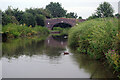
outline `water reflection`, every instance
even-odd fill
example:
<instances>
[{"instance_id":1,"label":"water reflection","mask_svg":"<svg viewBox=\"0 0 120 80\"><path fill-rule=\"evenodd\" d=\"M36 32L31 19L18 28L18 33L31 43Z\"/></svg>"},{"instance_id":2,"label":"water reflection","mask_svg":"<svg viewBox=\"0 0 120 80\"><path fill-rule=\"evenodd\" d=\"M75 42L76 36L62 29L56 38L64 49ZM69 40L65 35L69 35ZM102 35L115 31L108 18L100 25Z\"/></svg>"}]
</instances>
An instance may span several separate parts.
<instances>
[{"instance_id":1,"label":"water reflection","mask_svg":"<svg viewBox=\"0 0 120 80\"><path fill-rule=\"evenodd\" d=\"M30 39L26 39L18 38L20 39L11 40L5 43L3 43L3 57L9 58L9 59L13 57L17 58L22 55L32 56L35 55L40 55L45 54L49 56L50 58L58 56L60 56L60 53L65 50L65 48L66 42L63 42L64 45L63 45L59 42L55 41L52 37L53 36L49 37L45 40L41 40L40 38L40 40ZM49 43L47 42L49 39L50 41Z\"/></svg>"},{"instance_id":2,"label":"water reflection","mask_svg":"<svg viewBox=\"0 0 120 80\"><path fill-rule=\"evenodd\" d=\"M49 36L46 40L45 44L48 46L58 48L58 47L61 48L65 48L67 44L67 39L64 38L64 36Z\"/></svg>"},{"instance_id":3,"label":"water reflection","mask_svg":"<svg viewBox=\"0 0 120 80\"><path fill-rule=\"evenodd\" d=\"M43 39L36 37L38 38L21 38L13 40L11 40L7 42L2 44L3 46L3 55L2 59L3 63L3 77L6 78L91 78L89 77L96 78L110 78L114 77L111 71L104 67L103 66L100 62L91 59L86 55L77 54L74 52L70 51L68 47L67 46L67 39L64 38L64 36L50 36L45 39L46 38L41 38ZM66 51L70 53L71 54L67 55L62 54Z\"/></svg>"},{"instance_id":4,"label":"water reflection","mask_svg":"<svg viewBox=\"0 0 120 80\"><path fill-rule=\"evenodd\" d=\"M114 72L112 70L108 69L108 65L106 68L103 64L103 63L90 58L88 55L84 54L75 54L74 53L73 58L77 63L80 69L84 69L86 73L87 71L90 75L90 78L114 78L115 76L115 74L114 76L112 72Z\"/></svg>"}]
</instances>

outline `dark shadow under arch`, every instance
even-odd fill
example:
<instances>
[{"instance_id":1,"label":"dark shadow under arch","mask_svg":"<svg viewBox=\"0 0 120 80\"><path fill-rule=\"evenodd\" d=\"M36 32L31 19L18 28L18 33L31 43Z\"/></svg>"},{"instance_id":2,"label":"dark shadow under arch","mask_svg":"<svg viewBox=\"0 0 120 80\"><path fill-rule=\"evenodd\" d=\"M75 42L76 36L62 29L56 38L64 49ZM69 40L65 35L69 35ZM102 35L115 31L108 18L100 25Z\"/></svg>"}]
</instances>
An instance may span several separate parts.
<instances>
[{"instance_id":1,"label":"dark shadow under arch","mask_svg":"<svg viewBox=\"0 0 120 80\"><path fill-rule=\"evenodd\" d=\"M58 23L56 24L52 27L52 31L54 27L58 27L65 28L71 28L73 26L67 23Z\"/></svg>"}]
</instances>

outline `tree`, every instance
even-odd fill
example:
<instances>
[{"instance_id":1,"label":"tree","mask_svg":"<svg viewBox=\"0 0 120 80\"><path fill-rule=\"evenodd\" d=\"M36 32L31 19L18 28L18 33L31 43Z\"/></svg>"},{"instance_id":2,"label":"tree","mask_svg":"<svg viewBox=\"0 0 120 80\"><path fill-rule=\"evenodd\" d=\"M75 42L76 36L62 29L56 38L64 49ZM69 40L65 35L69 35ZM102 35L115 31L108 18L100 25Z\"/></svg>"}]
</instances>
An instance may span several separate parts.
<instances>
[{"instance_id":1,"label":"tree","mask_svg":"<svg viewBox=\"0 0 120 80\"><path fill-rule=\"evenodd\" d=\"M72 12L66 14L66 18L77 18L78 17L76 13Z\"/></svg>"},{"instance_id":2,"label":"tree","mask_svg":"<svg viewBox=\"0 0 120 80\"><path fill-rule=\"evenodd\" d=\"M67 11L62 8L60 3L56 2L58 3L54 2L56 3L50 2L51 3L47 5L46 8L46 9L50 11L50 12L53 17L54 18L61 17L65 17Z\"/></svg>"},{"instance_id":3,"label":"tree","mask_svg":"<svg viewBox=\"0 0 120 80\"><path fill-rule=\"evenodd\" d=\"M22 11L21 11L17 8L18 9L13 9L13 17L14 15L17 20L19 23L22 19L22 15L25 13Z\"/></svg>"},{"instance_id":4,"label":"tree","mask_svg":"<svg viewBox=\"0 0 120 80\"><path fill-rule=\"evenodd\" d=\"M36 21L37 25L44 26L45 24L44 19L45 21L45 17L42 15L36 15Z\"/></svg>"},{"instance_id":5,"label":"tree","mask_svg":"<svg viewBox=\"0 0 120 80\"><path fill-rule=\"evenodd\" d=\"M113 17L113 13L114 11L111 5L112 4L107 3L109 2L103 2L105 3L100 4L96 11L96 15L101 18L106 17Z\"/></svg>"},{"instance_id":6,"label":"tree","mask_svg":"<svg viewBox=\"0 0 120 80\"><path fill-rule=\"evenodd\" d=\"M11 6L7 6L9 7L5 10L5 14L10 15L8 16L13 16L13 10Z\"/></svg>"},{"instance_id":7,"label":"tree","mask_svg":"<svg viewBox=\"0 0 120 80\"><path fill-rule=\"evenodd\" d=\"M10 16L11 20L11 23L18 24L19 24L19 23L16 18L15 16Z\"/></svg>"},{"instance_id":8,"label":"tree","mask_svg":"<svg viewBox=\"0 0 120 80\"><path fill-rule=\"evenodd\" d=\"M50 12L46 9L40 8L29 8L31 9L26 9L26 12L30 13L35 16L39 14L39 15L43 15L47 18L51 18Z\"/></svg>"},{"instance_id":9,"label":"tree","mask_svg":"<svg viewBox=\"0 0 120 80\"><path fill-rule=\"evenodd\" d=\"M2 13L2 24L3 26L9 24L7 23L12 23L11 18L12 17L4 13Z\"/></svg>"},{"instance_id":10,"label":"tree","mask_svg":"<svg viewBox=\"0 0 120 80\"><path fill-rule=\"evenodd\" d=\"M13 9L11 6L7 6L9 7L4 11L6 12L3 12L2 19L2 23L3 25L7 25L8 23L12 23L19 24L19 20L20 21L22 17L21 17L23 13L23 12L18 10L18 7L17 9Z\"/></svg>"},{"instance_id":11,"label":"tree","mask_svg":"<svg viewBox=\"0 0 120 80\"><path fill-rule=\"evenodd\" d=\"M28 13L25 12L22 16L22 21L21 21L23 25L24 23L28 26L30 26L30 24L33 28L34 27L36 23L35 18L32 14Z\"/></svg>"}]
</instances>

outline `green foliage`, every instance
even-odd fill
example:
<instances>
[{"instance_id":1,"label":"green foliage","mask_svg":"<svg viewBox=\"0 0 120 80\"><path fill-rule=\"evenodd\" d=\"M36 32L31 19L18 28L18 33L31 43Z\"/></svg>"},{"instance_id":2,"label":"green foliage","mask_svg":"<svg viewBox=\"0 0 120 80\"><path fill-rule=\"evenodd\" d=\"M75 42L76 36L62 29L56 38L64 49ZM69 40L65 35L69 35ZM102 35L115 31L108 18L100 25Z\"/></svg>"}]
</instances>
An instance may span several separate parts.
<instances>
[{"instance_id":1,"label":"green foliage","mask_svg":"<svg viewBox=\"0 0 120 80\"><path fill-rule=\"evenodd\" d=\"M114 51L116 50L110 50L106 53L105 54L107 59L110 65L114 67L115 71L116 71L120 72L120 55L119 54Z\"/></svg>"},{"instance_id":2,"label":"green foliage","mask_svg":"<svg viewBox=\"0 0 120 80\"><path fill-rule=\"evenodd\" d=\"M50 12L53 17L54 18L61 17L65 17L66 13L66 9L65 11L64 8L62 8L61 4L57 2L52 2L46 6L46 9L50 11Z\"/></svg>"},{"instance_id":3,"label":"green foliage","mask_svg":"<svg viewBox=\"0 0 120 80\"><path fill-rule=\"evenodd\" d=\"M73 13L75 12L71 12L66 14L66 18L75 18L76 19L78 17L77 14Z\"/></svg>"},{"instance_id":4,"label":"green foliage","mask_svg":"<svg viewBox=\"0 0 120 80\"><path fill-rule=\"evenodd\" d=\"M53 30L56 30L61 32L63 29L60 27L54 27Z\"/></svg>"},{"instance_id":5,"label":"green foliage","mask_svg":"<svg viewBox=\"0 0 120 80\"><path fill-rule=\"evenodd\" d=\"M35 17L37 25L44 26L45 24L44 20L45 22L45 17L42 15L36 15L36 19Z\"/></svg>"},{"instance_id":6,"label":"green foliage","mask_svg":"<svg viewBox=\"0 0 120 80\"><path fill-rule=\"evenodd\" d=\"M91 20L81 23L77 26L76 26L71 29L70 28L68 42L70 47L74 48L76 50L80 53L86 53L93 58L98 59L106 58L108 62L118 73L119 74L120 70L120 54L118 54L120 49L119 50L120 38L118 30L118 19L114 18L97 18L99 19L95 19ZM119 78L120 75L118 75Z\"/></svg>"},{"instance_id":7,"label":"green foliage","mask_svg":"<svg viewBox=\"0 0 120 80\"><path fill-rule=\"evenodd\" d=\"M119 52L120 48L119 45L120 47L120 37L118 29L118 19L114 18L101 18L99 19L100 18L91 20L81 23L77 26L76 26L71 29L70 28L69 34L68 43L70 47L76 50L78 51L76 52L82 53L86 53L93 58L97 59L101 59L106 58L108 62L115 70L119 74L120 70L120 56ZM118 75L119 78L120 75Z\"/></svg>"},{"instance_id":8,"label":"green foliage","mask_svg":"<svg viewBox=\"0 0 120 80\"><path fill-rule=\"evenodd\" d=\"M2 33L8 34L7 35L7 37L14 38L22 36L21 37L36 35L47 35L49 32L47 28L45 27L38 26L34 27L30 27L17 25L13 24L9 24L5 26L2 28Z\"/></svg>"},{"instance_id":9,"label":"green foliage","mask_svg":"<svg viewBox=\"0 0 120 80\"><path fill-rule=\"evenodd\" d=\"M47 18L51 18L51 14L50 13L47 9L39 8L29 8L31 9L26 9L26 12L29 13L30 13L34 16L38 15L42 15L46 17Z\"/></svg>"},{"instance_id":10,"label":"green foliage","mask_svg":"<svg viewBox=\"0 0 120 80\"><path fill-rule=\"evenodd\" d=\"M89 16L88 19L88 20L97 18L101 18L110 17L114 17L113 14L114 11L111 4L107 2L102 2L104 3L101 3L94 14L91 15L93 16Z\"/></svg>"},{"instance_id":11,"label":"green foliage","mask_svg":"<svg viewBox=\"0 0 120 80\"><path fill-rule=\"evenodd\" d=\"M22 24L24 24L24 23L28 26L32 25L34 27L36 23L35 21L35 17L30 13L24 13L22 16Z\"/></svg>"},{"instance_id":12,"label":"green foliage","mask_svg":"<svg viewBox=\"0 0 120 80\"><path fill-rule=\"evenodd\" d=\"M68 35L70 28L64 28L61 33L61 35Z\"/></svg>"},{"instance_id":13,"label":"green foliage","mask_svg":"<svg viewBox=\"0 0 120 80\"><path fill-rule=\"evenodd\" d=\"M25 25L34 27L36 25L44 26L44 20L47 18L51 18L51 14L50 13L47 9L39 8L34 8L26 9L24 12L20 10L17 8L15 9L10 6L8 6L8 10L7 8L3 13L2 11L2 22L3 26L9 24L9 23L22 24L27 24Z\"/></svg>"},{"instance_id":14,"label":"green foliage","mask_svg":"<svg viewBox=\"0 0 120 80\"><path fill-rule=\"evenodd\" d=\"M95 58L98 59L102 58L104 56L103 53L108 51L108 49L112 49L113 47L113 43L115 40L116 34L118 33L117 31L118 29L117 24L114 23L117 23L117 19L108 18L106 19L98 19L87 21L78 25L78 26L73 27L69 32L70 32L69 35L69 39L68 41L70 46L73 48L77 49L77 51L84 53L86 53L90 55L90 56Z\"/></svg>"},{"instance_id":15,"label":"green foliage","mask_svg":"<svg viewBox=\"0 0 120 80\"><path fill-rule=\"evenodd\" d=\"M8 7L5 11L6 14L10 16L13 16L13 10L11 6L8 6Z\"/></svg>"},{"instance_id":16,"label":"green foliage","mask_svg":"<svg viewBox=\"0 0 120 80\"><path fill-rule=\"evenodd\" d=\"M59 31L60 33L60 35L68 35L68 33L70 29L71 28L63 28L59 27L55 27L54 26L53 31Z\"/></svg>"},{"instance_id":17,"label":"green foliage","mask_svg":"<svg viewBox=\"0 0 120 80\"><path fill-rule=\"evenodd\" d=\"M8 23L12 23L11 18L11 17L6 14L2 13L2 25L7 25Z\"/></svg>"},{"instance_id":18,"label":"green foliage","mask_svg":"<svg viewBox=\"0 0 120 80\"><path fill-rule=\"evenodd\" d=\"M102 18L103 17L113 17L113 13L114 11L110 3L106 2L103 3L98 6L100 7L98 7L96 12L97 16Z\"/></svg>"},{"instance_id":19,"label":"green foliage","mask_svg":"<svg viewBox=\"0 0 120 80\"><path fill-rule=\"evenodd\" d=\"M19 23L21 23L23 13L25 12L21 11L17 8L18 9L13 9L13 14L12 15L16 18Z\"/></svg>"}]
</instances>

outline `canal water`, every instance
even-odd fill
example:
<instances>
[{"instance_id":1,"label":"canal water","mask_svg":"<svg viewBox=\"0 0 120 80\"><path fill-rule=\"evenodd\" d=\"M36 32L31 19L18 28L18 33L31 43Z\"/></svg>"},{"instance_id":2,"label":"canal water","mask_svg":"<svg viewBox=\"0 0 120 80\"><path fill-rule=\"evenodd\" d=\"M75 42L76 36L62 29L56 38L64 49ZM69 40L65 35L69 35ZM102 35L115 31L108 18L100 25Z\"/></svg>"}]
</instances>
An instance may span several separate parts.
<instances>
[{"instance_id":1,"label":"canal water","mask_svg":"<svg viewBox=\"0 0 120 80\"><path fill-rule=\"evenodd\" d=\"M65 39L65 36L49 36L44 40L40 38L36 37L30 38L32 37L26 38L21 38L7 41L2 44L2 51L3 55L1 59L2 61L2 77L5 78L91 78L89 77L96 78L114 78L114 75L113 75L111 70L106 67L104 67L102 63L98 61L92 59L87 56L88 55L75 53L67 46L67 39ZM69 54L64 54L64 52L69 52Z\"/></svg>"}]
</instances>

